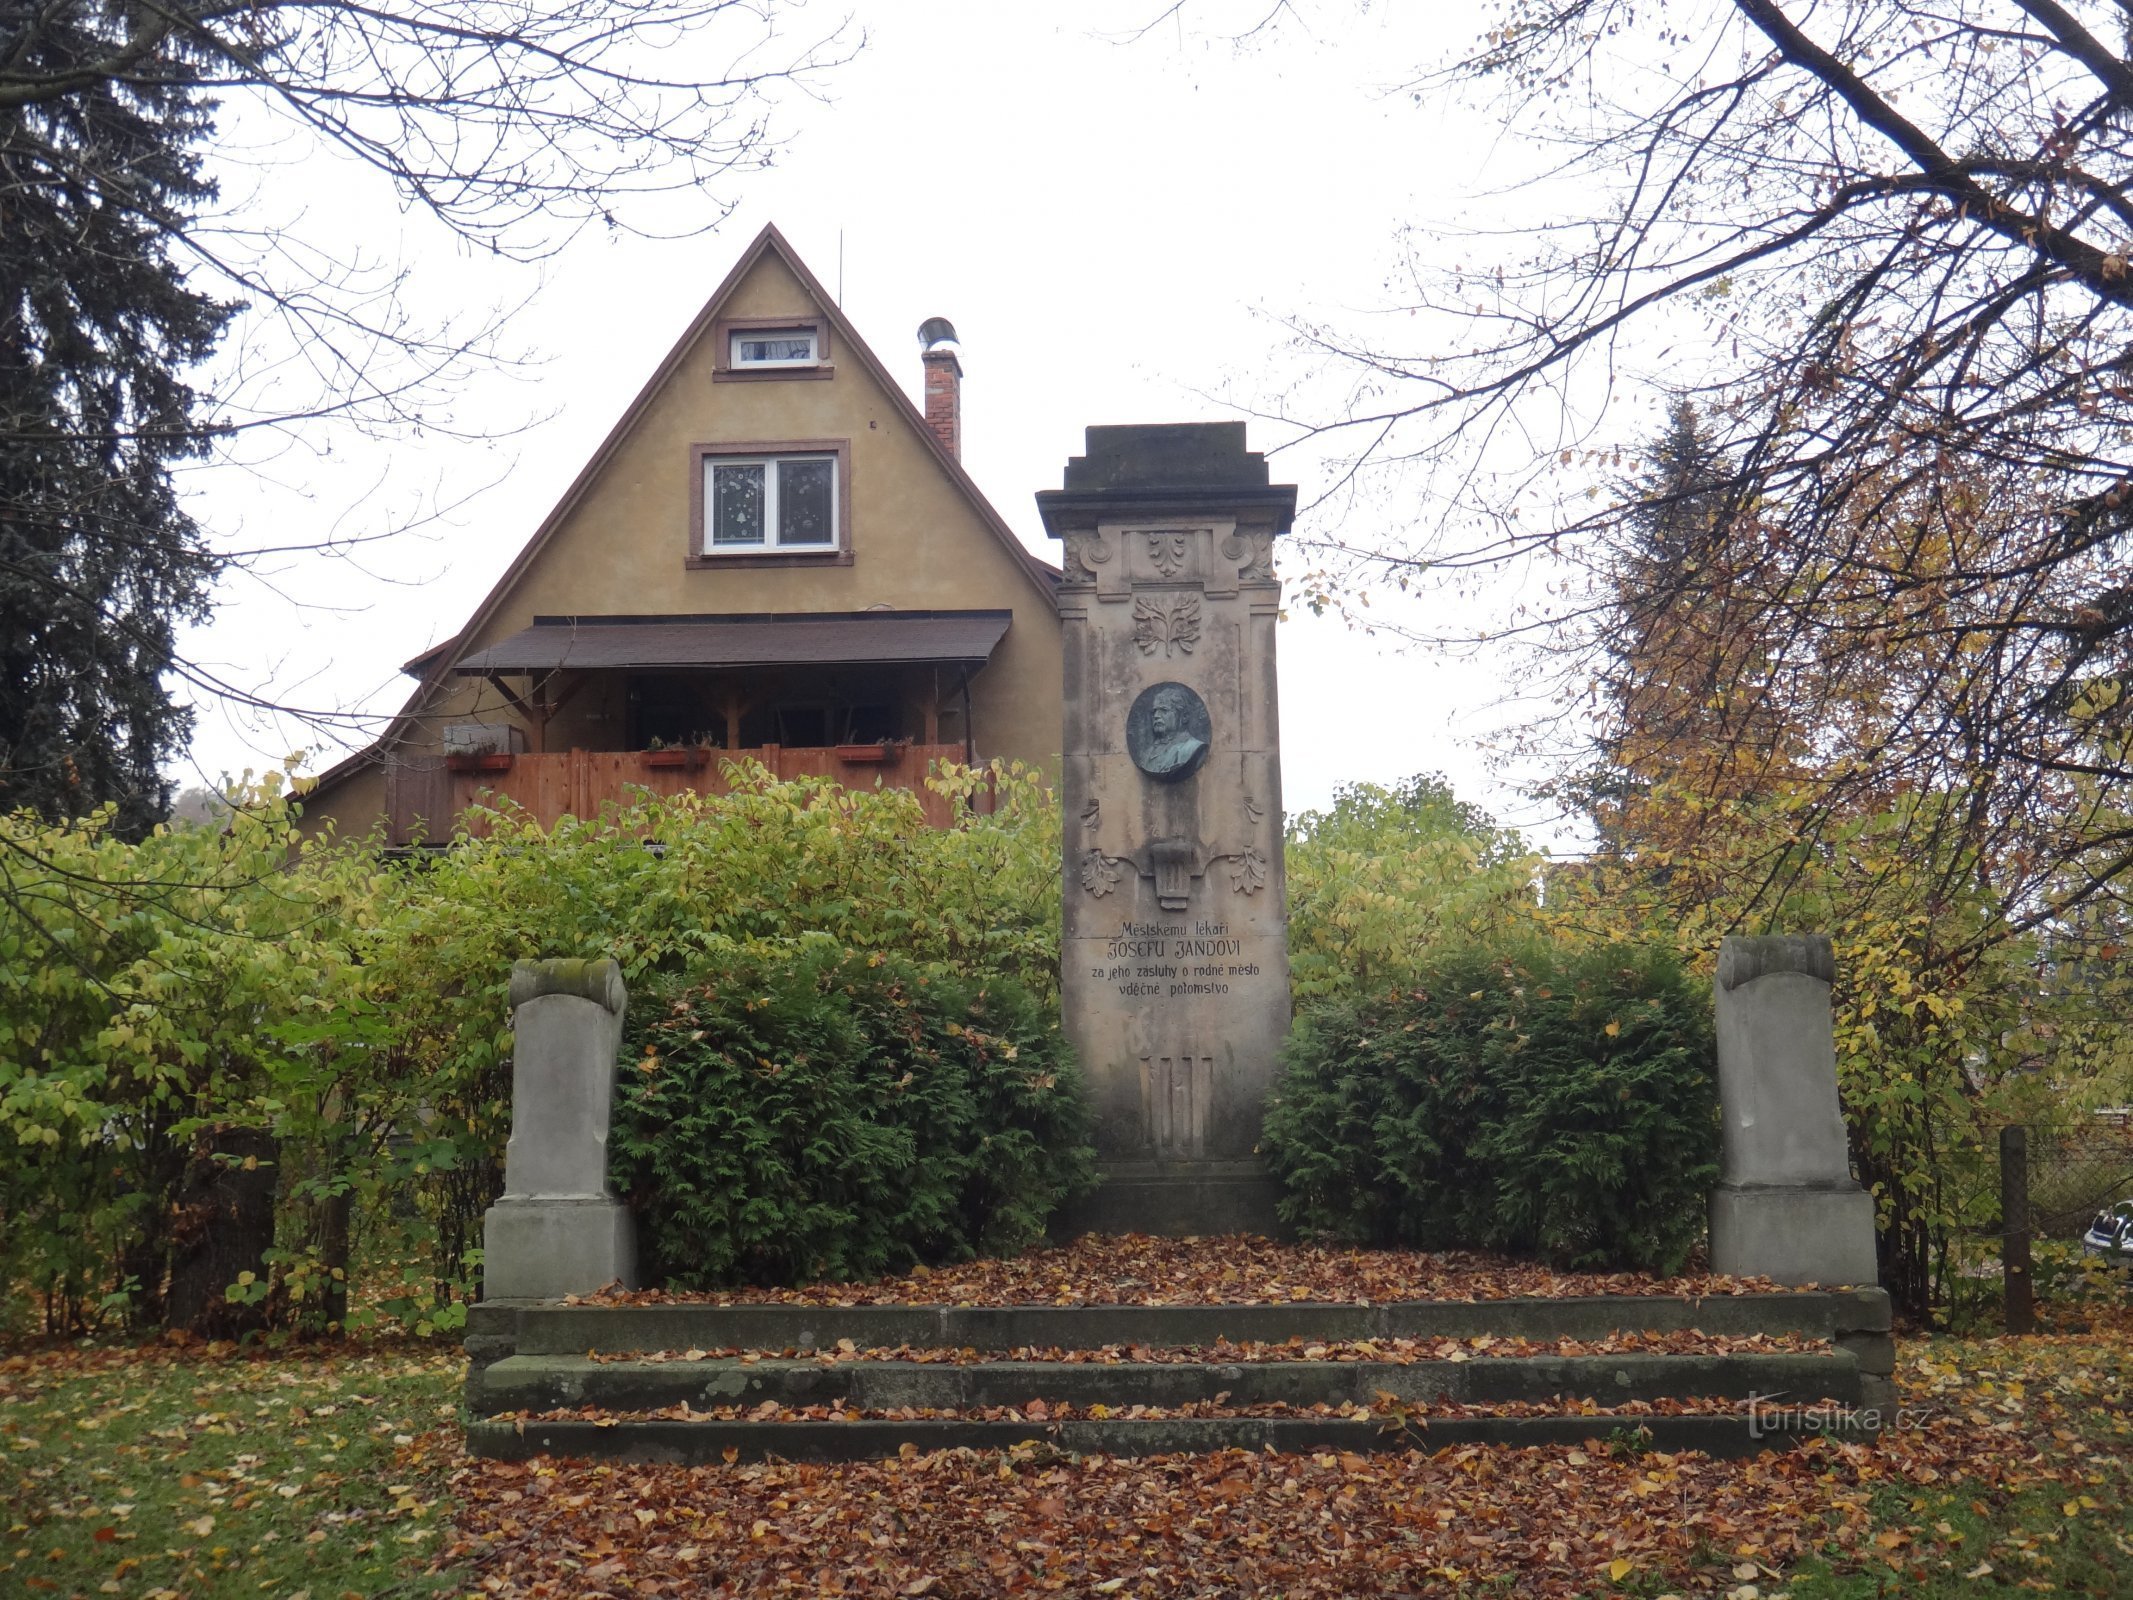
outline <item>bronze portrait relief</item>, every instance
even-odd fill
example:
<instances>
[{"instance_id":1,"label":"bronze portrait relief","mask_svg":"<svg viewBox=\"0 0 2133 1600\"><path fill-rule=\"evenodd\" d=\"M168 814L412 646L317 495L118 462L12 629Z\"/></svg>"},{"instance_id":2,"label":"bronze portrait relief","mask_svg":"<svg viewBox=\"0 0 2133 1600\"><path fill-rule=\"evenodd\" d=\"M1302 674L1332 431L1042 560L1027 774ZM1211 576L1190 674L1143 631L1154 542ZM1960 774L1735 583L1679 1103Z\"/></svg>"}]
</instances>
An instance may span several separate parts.
<instances>
[{"instance_id":1,"label":"bronze portrait relief","mask_svg":"<svg viewBox=\"0 0 2133 1600\"><path fill-rule=\"evenodd\" d=\"M1149 686L1134 700L1126 719L1126 746L1132 760L1142 773L1161 782L1176 782L1193 775L1204 761L1212 738L1209 714L1202 698L1187 685L1168 681Z\"/></svg>"}]
</instances>

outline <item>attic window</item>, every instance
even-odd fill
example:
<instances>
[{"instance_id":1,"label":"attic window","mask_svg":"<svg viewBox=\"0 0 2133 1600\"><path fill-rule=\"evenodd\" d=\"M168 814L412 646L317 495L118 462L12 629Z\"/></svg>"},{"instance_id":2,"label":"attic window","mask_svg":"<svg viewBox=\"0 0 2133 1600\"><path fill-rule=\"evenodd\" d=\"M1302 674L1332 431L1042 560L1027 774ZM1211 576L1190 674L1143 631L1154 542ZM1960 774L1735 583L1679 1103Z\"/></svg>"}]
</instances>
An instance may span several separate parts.
<instances>
[{"instance_id":1,"label":"attic window","mask_svg":"<svg viewBox=\"0 0 2133 1600\"><path fill-rule=\"evenodd\" d=\"M730 365L734 370L814 366L820 362L820 339L817 327L804 325L789 328L737 329L730 336Z\"/></svg>"}]
</instances>

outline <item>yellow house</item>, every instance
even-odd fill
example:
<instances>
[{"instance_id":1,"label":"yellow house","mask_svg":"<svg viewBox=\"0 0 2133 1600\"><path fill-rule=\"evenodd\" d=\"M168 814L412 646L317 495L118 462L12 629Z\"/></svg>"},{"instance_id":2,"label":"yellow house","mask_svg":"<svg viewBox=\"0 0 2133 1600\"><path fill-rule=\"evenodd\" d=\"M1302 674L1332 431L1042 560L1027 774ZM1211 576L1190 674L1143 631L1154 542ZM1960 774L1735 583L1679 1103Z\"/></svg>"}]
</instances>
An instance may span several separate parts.
<instances>
[{"instance_id":1,"label":"yellow house","mask_svg":"<svg viewBox=\"0 0 2133 1600\"><path fill-rule=\"evenodd\" d=\"M1055 606L1057 571L1024 549L958 462L961 370L946 321L923 327L926 411L917 410L777 230L764 228L456 638L406 665L420 685L378 742L326 772L306 803L307 819L358 832L386 817L394 844L445 837L457 813L484 791L512 798L542 817L591 813L633 783L659 791L719 787L721 759L747 753L779 774L918 787L932 760L1018 759L1054 771L1061 746L1061 634Z\"/></svg>"}]
</instances>

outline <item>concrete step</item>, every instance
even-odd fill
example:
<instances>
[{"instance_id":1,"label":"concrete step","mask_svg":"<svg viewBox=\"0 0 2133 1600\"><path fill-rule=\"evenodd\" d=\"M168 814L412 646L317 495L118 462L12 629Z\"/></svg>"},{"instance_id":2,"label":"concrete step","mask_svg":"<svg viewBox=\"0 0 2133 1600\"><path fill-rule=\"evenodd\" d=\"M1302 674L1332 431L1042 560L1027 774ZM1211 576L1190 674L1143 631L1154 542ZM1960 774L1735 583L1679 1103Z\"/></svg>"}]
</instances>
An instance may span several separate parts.
<instances>
[{"instance_id":1,"label":"concrete step","mask_svg":"<svg viewBox=\"0 0 2133 1600\"><path fill-rule=\"evenodd\" d=\"M1005 1449L1032 1441L1064 1452L1129 1455L1238 1448L1287 1450L1429 1448L1466 1443L1571 1443L1644 1429L1652 1448L1732 1454L1779 1445L1815 1431L1870 1436L1890 1401L1894 1356L1887 1295L1875 1289L1686 1297L1665 1295L1375 1303L1108 1305L484 1304L473 1307L467 1340L469 1371L470 1450L507 1459L546 1452L645 1461L874 1459L908 1449ZM1690 1330L1733 1340L1761 1335L1815 1346L1804 1350L1487 1355L1461 1360L1233 1359L1222 1346L1347 1346L1363 1340L1525 1340L1538 1345ZM1001 1419L1039 1399L1049 1412L1219 1409L1221 1414ZM980 1359L976 1357L1098 1350L1124 1360ZM1645 1407L1615 1414L1564 1415L1564 1405ZM730 1415L676 1420L651 1414L679 1407ZM763 1404L822 1416L745 1417ZM1409 1410L1441 1404L1458 1413L1422 1419ZM964 1359L913 1359L910 1352L960 1352ZM539 1413L577 1410L610 1414L542 1419ZM1682 1402L1684 1412L1651 1413L1659 1402Z\"/></svg>"},{"instance_id":2,"label":"concrete step","mask_svg":"<svg viewBox=\"0 0 2133 1600\"><path fill-rule=\"evenodd\" d=\"M1626 1447L1666 1452L1693 1450L1720 1457L1738 1457L1792 1444L1811 1436L1869 1439L1874 1430L1863 1414L1751 1416L1744 1412L1686 1414L1465 1416L1409 1420L1326 1417L1147 1418L1074 1421L887 1420L735 1422L616 1419L543 1421L482 1420L468 1424L468 1452L489 1459L522 1460L544 1455L641 1463L705 1465L728 1461L853 1462L955 1448L1002 1452L1025 1446L1057 1454L1132 1457L1238 1449L1281 1452L1435 1450L1468 1445Z\"/></svg>"},{"instance_id":3,"label":"concrete step","mask_svg":"<svg viewBox=\"0 0 2133 1600\"><path fill-rule=\"evenodd\" d=\"M1017 1306L743 1304L565 1305L548 1302L486 1302L470 1308L467 1344L476 1363L506 1355L752 1350L765 1352L835 1350L846 1340L856 1349L1091 1350L1107 1347L1200 1348L1220 1344L1496 1337L1552 1342L1559 1339L1602 1340L1618 1333L1698 1331L1723 1337L1788 1336L1842 1343L1858 1335L1885 1337L1891 1325L1889 1297L1879 1288L1688 1297L1656 1295L1378 1303L1224 1304Z\"/></svg>"},{"instance_id":4,"label":"concrete step","mask_svg":"<svg viewBox=\"0 0 2133 1600\"><path fill-rule=\"evenodd\" d=\"M468 1404L475 1413L542 1412L591 1406L618 1412L776 1404L801 1408L836 1403L859 1411L944 1410L1023 1406L1040 1399L1050 1407L1173 1408L1212 1403L1235 1407L1371 1405L1387 1395L1401 1404L1486 1404L1544 1402L1561 1397L1609 1404L1674 1399L1765 1399L1774 1405L1830 1399L1856 1404L1861 1396L1859 1368L1849 1351L1813 1353L1631 1354L1395 1362L1297 1361L1120 1363L847 1361L739 1360L600 1361L581 1356L522 1355L495 1362L470 1382Z\"/></svg>"}]
</instances>

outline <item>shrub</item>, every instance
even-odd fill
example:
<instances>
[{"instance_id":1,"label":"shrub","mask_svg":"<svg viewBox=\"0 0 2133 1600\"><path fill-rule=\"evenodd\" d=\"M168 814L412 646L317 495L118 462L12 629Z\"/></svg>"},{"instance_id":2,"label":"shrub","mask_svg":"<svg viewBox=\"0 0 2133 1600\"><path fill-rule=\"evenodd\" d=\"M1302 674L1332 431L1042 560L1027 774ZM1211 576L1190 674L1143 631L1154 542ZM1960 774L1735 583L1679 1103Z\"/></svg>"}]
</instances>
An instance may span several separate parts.
<instances>
[{"instance_id":1,"label":"shrub","mask_svg":"<svg viewBox=\"0 0 2133 1600\"><path fill-rule=\"evenodd\" d=\"M1445 944L1498 943L1531 936L1537 917L1535 886L1541 862L1515 831L1497 827L1480 809L1458 800L1442 777L1424 774L1389 789L1369 784L1344 785L1325 812L1306 811L1290 823L1286 858L1290 956L1294 990L1299 1001L1371 994L1410 979Z\"/></svg>"},{"instance_id":2,"label":"shrub","mask_svg":"<svg viewBox=\"0 0 2133 1600\"><path fill-rule=\"evenodd\" d=\"M1562 1266L1678 1270L1701 1235L1706 1197L1719 1169L1710 1004L1667 952L1615 947L1576 952L1539 948L1515 960L1474 952L1443 952L1419 972L1417 985L1375 1000L1330 1002L1305 1012L1292 1035L1265 1131L1269 1157L1284 1185L1283 1216L1308 1233L1360 1242L1491 1249L1539 1256Z\"/></svg>"},{"instance_id":3,"label":"shrub","mask_svg":"<svg viewBox=\"0 0 2133 1600\"><path fill-rule=\"evenodd\" d=\"M908 1266L1018 1250L1038 1237L1055 1206L1094 1183L1089 1111L1052 1012L1012 978L977 979L816 938L772 944L714 946L686 978L665 983L633 1031L640 1058L618 1093L612 1156L618 1185L638 1210L649 1274L675 1288L872 1276Z\"/></svg>"},{"instance_id":4,"label":"shrub","mask_svg":"<svg viewBox=\"0 0 2133 1600\"><path fill-rule=\"evenodd\" d=\"M509 969L521 956L613 956L623 963L639 1011L663 976L703 969L734 943L814 934L946 969L1002 1005L997 977L1053 1006L1058 972L1059 820L1039 776L1019 768L939 771L928 783L955 801L984 792L984 810L958 805L954 828L931 828L914 794L777 779L746 765L724 795L647 796L547 828L512 812L476 816L451 849L412 863L380 854L379 839L302 841L278 779L228 798L215 827L168 826L137 842L116 835L108 813L60 825L4 814L0 821L0 1274L0 1332L37 1312L56 1335L170 1321L206 1334L266 1321L349 1326L386 1316L420 1332L451 1326L470 1292L481 1215L500 1187L510 1082ZM990 1225L1011 1234L1017 1190ZM232 1187L259 1204L216 1208Z\"/></svg>"}]
</instances>

